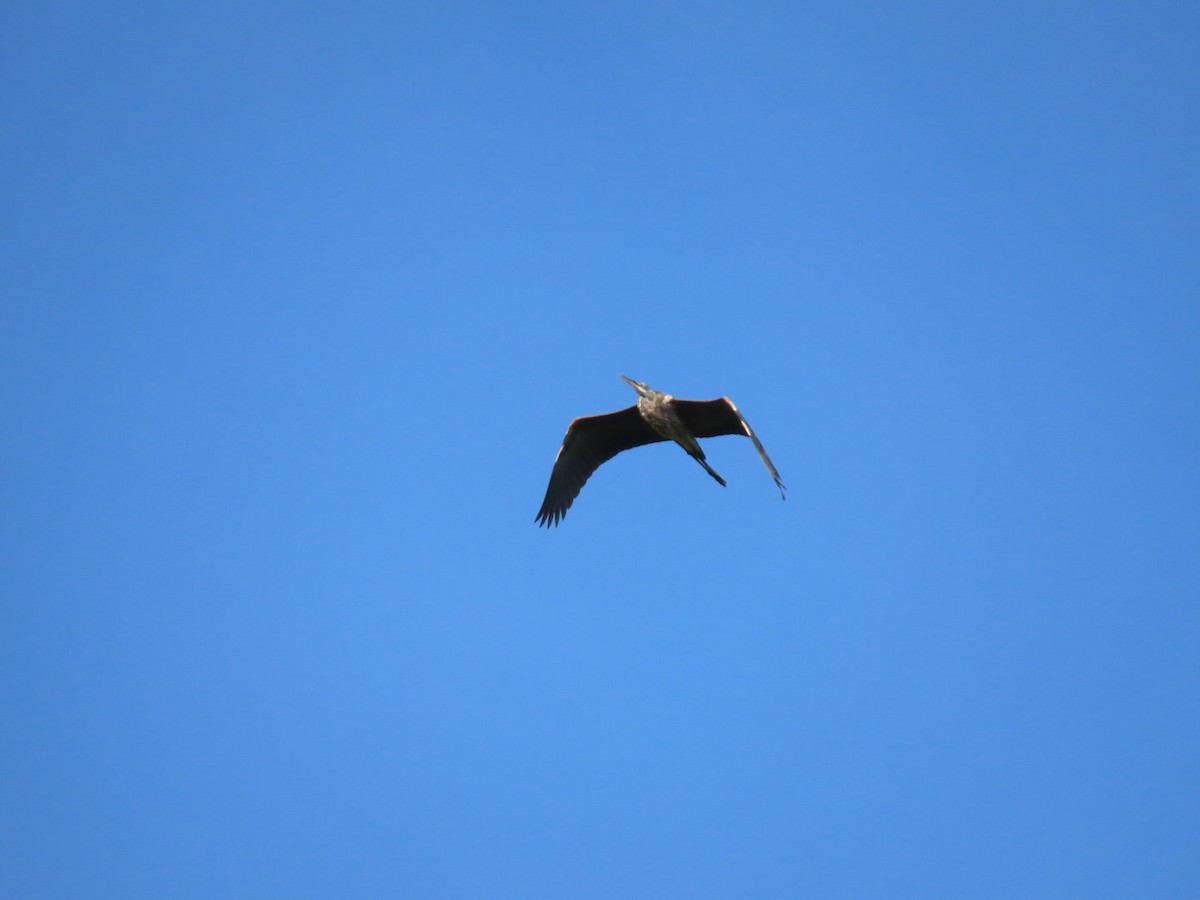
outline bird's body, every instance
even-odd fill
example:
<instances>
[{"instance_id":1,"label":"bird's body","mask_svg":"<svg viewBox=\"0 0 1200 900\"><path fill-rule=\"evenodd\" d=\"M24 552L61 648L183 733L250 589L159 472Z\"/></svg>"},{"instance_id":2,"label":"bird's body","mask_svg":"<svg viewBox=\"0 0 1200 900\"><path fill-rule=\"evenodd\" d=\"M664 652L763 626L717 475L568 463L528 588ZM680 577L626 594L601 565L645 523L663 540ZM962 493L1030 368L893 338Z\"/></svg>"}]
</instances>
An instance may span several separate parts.
<instances>
[{"instance_id":1,"label":"bird's body","mask_svg":"<svg viewBox=\"0 0 1200 900\"><path fill-rule=\"evenodd\" d=\"M671 395L646 388L645 392L641 392L636 407L638 412L645 421L662 439L676 442L705 468L707 472L724 487L727 483L706 461L706 456L697 439L675 408L675 398Z\"/></svg>"},{"instance_id":2,"label":"bird's body","mask_svg":"<svg viewBox=\"0 0 1200 900\"><path fill-rule=\"evenodd\" d=\"M758 438L732 401L725 397L707 401L680 400L621 375L639 393L639 400L635 406L609 414L579 418L571 423L555 461L546 495L535 521L546 526L559 523L590 476L600 465L622 451L646 444L667 440L676 442L723 487L727 483L708 463L697 438L739 433L751 439L784 497L785 486Z\"/></svg>"}]
</instances>

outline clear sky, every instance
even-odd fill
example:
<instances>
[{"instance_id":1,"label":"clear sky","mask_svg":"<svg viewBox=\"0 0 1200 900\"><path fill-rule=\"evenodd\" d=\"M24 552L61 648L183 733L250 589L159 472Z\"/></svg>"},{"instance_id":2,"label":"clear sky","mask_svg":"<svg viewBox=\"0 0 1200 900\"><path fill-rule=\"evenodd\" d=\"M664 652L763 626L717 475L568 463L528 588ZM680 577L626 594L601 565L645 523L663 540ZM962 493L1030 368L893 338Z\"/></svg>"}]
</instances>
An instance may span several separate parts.
<instances>
[{"instance_id":1,"label":"clear sky","mask_svg":"<svg viewBox=\"0 0 1200 900\"><path fill-rule=\"evenodd\" d=\"M704 897L1200 897L1200 9L1194 3L683 3L85 3L49 1L0 9L0 486L0 894L6 897ZM790 488L784 503L747 439L706 442L724 490L673 445L620 455L594 476L559 529L534 526L552 461L570 419L632 404L620 372L685 398L733 397L760 435Z\"/></svg>"}]
</instances>

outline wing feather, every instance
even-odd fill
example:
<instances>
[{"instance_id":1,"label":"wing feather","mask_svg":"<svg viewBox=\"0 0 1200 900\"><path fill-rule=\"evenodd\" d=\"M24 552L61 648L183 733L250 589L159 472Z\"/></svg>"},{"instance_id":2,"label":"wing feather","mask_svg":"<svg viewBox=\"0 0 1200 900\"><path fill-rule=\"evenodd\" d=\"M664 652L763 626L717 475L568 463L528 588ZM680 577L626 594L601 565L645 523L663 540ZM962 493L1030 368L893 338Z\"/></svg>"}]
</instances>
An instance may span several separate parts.
<instances>
[{"instance_id":1,"label":"wing feather","mask_svg":"<svg viewBox=\"0 0 1200 900\"><path fill-rule=\"evenodd\" d=\"M758 437L734 403L727 396L716 399L704 401L674 399L672 406L697 438L713 437L723 435L743 435L750 438L785 500L786 488L778 472Z\"/></svg>"},{"instance_id":2,"label":"wing feather","mask_svg":"<svg viewBox=\"0 0 1200 900\"><path fill-rule=\"evenodd\" d=\"M663 440L643 419L635 405L613 413L577 418L570 425L555 461L543 503L535 519L541 526L557 525L564 517L586 482L601 465L619 453L639 446Z\"/></svg>"}]
</instances>

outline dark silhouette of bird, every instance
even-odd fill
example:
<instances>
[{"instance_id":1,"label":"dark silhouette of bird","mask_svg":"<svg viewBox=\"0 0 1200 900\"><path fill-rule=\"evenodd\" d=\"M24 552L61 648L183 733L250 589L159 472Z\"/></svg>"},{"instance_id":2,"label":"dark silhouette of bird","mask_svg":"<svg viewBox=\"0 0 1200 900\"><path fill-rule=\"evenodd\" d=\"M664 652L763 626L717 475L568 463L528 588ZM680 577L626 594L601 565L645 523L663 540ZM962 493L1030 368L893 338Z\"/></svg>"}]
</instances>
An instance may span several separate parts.
<instances>
[{"instance_id":1,"label":"dark silhouette of bird","mask_svg":"<svg viewBox=\"0 0 1200 900\"><path fill-rule=\"evenodd\" d=\"M541 526L559 525L584 485L597 468L620 452L644 445L668 440L676 442L723 487L727 483L709 464L697 439L726 435L743 435L750 438L785 499L785 485L753 429L728 397L705 401L683 400L654 390L621 374L621 378L637 391L639 398L636 405L613 413L577 418L570 425L555 461L544 500L535 520Z\"/></svg>"}]
</instances>

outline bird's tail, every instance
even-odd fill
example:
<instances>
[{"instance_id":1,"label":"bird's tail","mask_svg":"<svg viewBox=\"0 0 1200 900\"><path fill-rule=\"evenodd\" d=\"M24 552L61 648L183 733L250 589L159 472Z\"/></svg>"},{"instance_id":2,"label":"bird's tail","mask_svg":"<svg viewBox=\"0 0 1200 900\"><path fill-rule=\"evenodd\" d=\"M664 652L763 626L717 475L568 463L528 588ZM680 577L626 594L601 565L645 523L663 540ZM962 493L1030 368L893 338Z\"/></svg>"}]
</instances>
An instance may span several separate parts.
<instances>
[{"instance_id":1,"label":"bird's tail","mask_svg":"<svg viewBox=\"0 0 1200 900\"><path fill-rule=\"evenodd\" d=\"M697 456L692 456L722 487L727 486L726 481L709 465L705 459Z\"/></svg>"}]
</instances>

